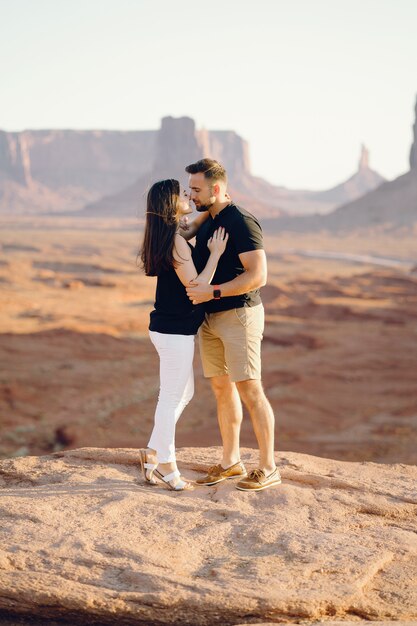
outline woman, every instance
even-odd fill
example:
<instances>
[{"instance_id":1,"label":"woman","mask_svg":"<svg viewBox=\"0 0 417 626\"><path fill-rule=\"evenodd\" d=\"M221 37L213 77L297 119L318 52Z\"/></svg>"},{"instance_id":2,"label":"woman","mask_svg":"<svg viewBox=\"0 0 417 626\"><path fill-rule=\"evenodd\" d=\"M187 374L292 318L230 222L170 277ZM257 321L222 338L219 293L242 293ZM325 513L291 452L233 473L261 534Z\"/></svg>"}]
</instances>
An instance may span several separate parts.
<instances>
[{"instance_id":1,"label":"woman","mask_svg":"<svg viewBox=\"0 0 417 626\"><path fill-rule=\"evenodd\" d=\"M209 283L213 277L218 261L226 246L228 237L223 228L217 230L207 244L211 254L204 270L198 275L193 260L193 248L179 233L181 218L191 212L187 195L180 197L180 186L178 180L170 179L157 182L150 189L147 198L146 222L141 257L146 276L157 276L155 308L150 315L149 335L160 357L160 391L154 419L154 427L147 448L140 450L140 462L144 478L149 483L156 484L155 476L164 481L170 489L177 491L192 489L192 484L182 479L176 465L175 450L175 425L194 393L193 360L195 335L204 318L204 309L202 305L194 306L186 295L185 286L198 276L198 280ZM203 214L195 219L202 222L207 216Z\"/></svg>"}]
</instances>

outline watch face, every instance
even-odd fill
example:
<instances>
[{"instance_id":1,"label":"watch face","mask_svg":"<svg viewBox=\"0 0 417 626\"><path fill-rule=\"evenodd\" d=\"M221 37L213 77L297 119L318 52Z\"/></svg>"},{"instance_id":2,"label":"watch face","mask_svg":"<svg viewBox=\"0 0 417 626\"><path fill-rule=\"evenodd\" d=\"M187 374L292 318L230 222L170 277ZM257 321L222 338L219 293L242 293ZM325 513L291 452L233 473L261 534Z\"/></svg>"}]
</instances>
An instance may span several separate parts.
<instances>
[{"instance_id":1,"label":"watch face","mask_svg":"<svg viewBox=\"0 0 417 626\"><path fill-rule=\"evenodd\" d=\"M216 299L220 299L221 297L221 293L220 289L214 289L213 292L213 298Z\"/></svg>"}]
</instances>

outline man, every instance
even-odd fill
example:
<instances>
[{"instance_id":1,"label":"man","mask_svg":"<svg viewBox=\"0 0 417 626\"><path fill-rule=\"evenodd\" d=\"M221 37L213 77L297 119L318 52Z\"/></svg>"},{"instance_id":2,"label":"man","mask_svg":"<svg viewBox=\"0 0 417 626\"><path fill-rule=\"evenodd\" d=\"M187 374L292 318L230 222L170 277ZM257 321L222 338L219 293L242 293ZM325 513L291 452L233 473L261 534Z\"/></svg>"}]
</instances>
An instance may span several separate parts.
<instances>
[{"instance_id":1,"label":"man","mask_svg":"<svg viewBox=\"0 0 417 626\"><path fill-rule=\"evenodd\" d=\"M282 482L274 460L274 417L272 409L264 393L261 381L261 343L264 325L264 312L259 291L260 287L266 284L267 268L261 228L256 218L232 202L227 192L227 177L225 169L216 161L205 158L185 168L189 175L190 197L199 212L209 212L207 220L197 220L196 227L186 234L188 238L196 233L196 247L198 270L205 266L208 256L207 241L218 227L223 226L229 235L227 246L220 260L211 285L207 286L194 281L187 289L188 297L196 304L206 302L206 319L199 331L200 350L205 378L209 378L217 401L218 420L223 444L222 462L209 468L207 475L196 482L203 485L212 485L230 478L239 478L237 489L254 492L265 489ZM259 467L248 474L240 459L239 438L242 419L242 400L249 411L260 452Z\"/></svg>"}]
</instances>

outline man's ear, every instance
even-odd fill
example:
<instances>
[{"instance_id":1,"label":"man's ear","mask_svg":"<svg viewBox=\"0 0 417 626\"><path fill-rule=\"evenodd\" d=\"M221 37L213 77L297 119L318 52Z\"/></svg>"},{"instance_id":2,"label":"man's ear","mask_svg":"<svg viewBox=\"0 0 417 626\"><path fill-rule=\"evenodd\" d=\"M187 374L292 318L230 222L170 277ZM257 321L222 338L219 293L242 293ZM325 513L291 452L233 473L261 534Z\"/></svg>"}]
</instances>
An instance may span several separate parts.
<instances>
[{"instance_id":1,"label":"man's ear","mask_svg":"<svg viewBox=\"0 0 417 626\"><path fill-rule=\"evenodd\" d=\"M219 184L215 184L213 187L213 191L215 195L218 195L220 192L220 186Z\"/></svg>"}]
</instances>

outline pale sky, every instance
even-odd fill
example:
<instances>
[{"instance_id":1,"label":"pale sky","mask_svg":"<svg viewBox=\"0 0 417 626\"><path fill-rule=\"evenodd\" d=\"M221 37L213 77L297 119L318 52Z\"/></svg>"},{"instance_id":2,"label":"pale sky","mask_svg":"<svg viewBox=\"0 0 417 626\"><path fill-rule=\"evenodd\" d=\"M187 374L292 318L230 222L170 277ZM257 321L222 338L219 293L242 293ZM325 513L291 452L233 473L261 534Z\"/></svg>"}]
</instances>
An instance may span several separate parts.
<instances>
[{"instance_id":1,"label":"pale sky","mask_svg":"<svg viewBox=\"0 0 417 626\"><path fill-rule=\"evenodd\" d=\"M209 0L0 0L0 129L11 130L58 128L141 130L159 128L161 118L166 115L194 117L198 128L234 130L249 142L252 172L276 184L293 188L326 189L348 178L356 168L362 141L370 150L371 166L390 180L407 170L417 89L417 0Z\"/></svg>"}]
</instances>

